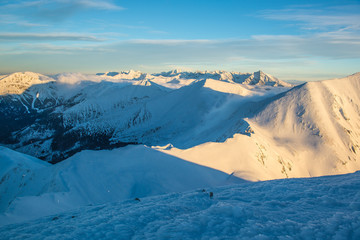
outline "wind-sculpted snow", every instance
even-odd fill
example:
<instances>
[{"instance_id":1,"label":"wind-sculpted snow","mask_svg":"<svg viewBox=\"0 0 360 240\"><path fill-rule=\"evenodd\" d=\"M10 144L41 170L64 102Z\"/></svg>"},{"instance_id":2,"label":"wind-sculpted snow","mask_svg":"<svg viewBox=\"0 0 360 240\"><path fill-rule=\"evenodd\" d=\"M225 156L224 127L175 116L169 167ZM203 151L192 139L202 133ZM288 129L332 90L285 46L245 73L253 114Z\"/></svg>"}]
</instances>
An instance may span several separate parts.
<instances>
[{"instance_id":1,"label":"wind-sculpted snow","mask_svg":"<svg viewBox=\"0 0 360 240\"><path fill-rule=\"evenodd\" d=\"M309 179L291 179L242 184L217 188L209 188L152 197L141 198L137 200L131 199L126 201L96 206L90 206L71 211L42 218L29 222L4 226L0 228L0 234L3 239L42 239L46 238L63 239L360 239L360 176L358 172L353 174ZM209 196L212 191L213 197Z\"/></svg>"}]
</instances>

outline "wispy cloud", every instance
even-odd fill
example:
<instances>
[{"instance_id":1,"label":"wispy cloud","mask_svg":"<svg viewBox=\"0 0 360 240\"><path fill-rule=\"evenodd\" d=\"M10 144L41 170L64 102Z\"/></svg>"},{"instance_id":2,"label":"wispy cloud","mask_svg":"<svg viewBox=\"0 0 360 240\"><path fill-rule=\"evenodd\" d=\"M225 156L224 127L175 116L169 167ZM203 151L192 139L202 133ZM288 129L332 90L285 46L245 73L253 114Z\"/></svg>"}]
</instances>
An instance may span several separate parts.
<instances>
[{"instance_id":1,"label":"wispy cloud","mask_svg":"<svg viewBox=\"0 0 360 240\"><path fill-rule=\"evenodd\" d=\"M105 0L106 1L102 0L81 0L77 3L85 7L92 8L102 9L109 10L123 10L126 9L113 3Z\"/></svg>"},{"instance_id":2,"label":"wispy cloud","mask_svg":"<svg viewBox=\"0 0 360 240\"><path fill-rule=\"evenodd\" d=\"M60 8L65 5L74 6L80 6L84 8L92 8L108 10L124 10L124 8L120 6L113 3L113 2L106 0L33 0L31 1L19 1L17 2L4 5L3 8L26 8L30 7L51 8Z\"/></svg>"},{"instance_id":3,"label":"wispy cloud","mask_svg":"<svg viewBox=\"0 0 360 240\"><path fill-rule=\"evenodd\" d=\"M21 44L1 49L1 55L22 55L27 54L46 55L50 54L65 55L71 55L88 52L108 53L110 49L103 48L98 44L89 44L83 45L85 44L73 45L60 45L62 44L57 45L49 43L34 43L30 44L26 43Z\"/></svg>"},{"instance_id":4,"label":"wispy cloud","mask_svg":"<svg viewBox=\"0 0 360 240\"><path fill-rule=\"evenodd\" d=\"M41 19L53 21L55 22L64 20L78 12L88 9L107 10L114 10L112 11L124 10L124 8L108 0L33 0L31 1L20 1L13 3L2 5L1 8L4 11L16 12L20 16L33 19Z\"/></svg>"},{"instance_id":5,"label":"wispy cloud","mask_svg":"<svg viewBox=\"0 0 360 240\"><path fill-rule=\"evenodd\" d=\"M218 40L202 39L198 40L186 39L173 39L165 40L161 39L143 40L139 39L119 41L115 43L101 42L76 43L68 45L64 42L37 42L24 44L24 40L16 45L11 40L9 45L4 44L0 55L5 62L23 62L23 64L32 64L31 59L36 59L36 66L47 65L52 62L61 62L61 69L56 64L51 65L54 71L78 71L82 68L87 69L91 66L94 71L119 68L128 69L138 66L149 66L144 70L155 69L162 71L167 70L175 66L183 68L185 67L202 70L212 70L221 69L239 71L255 71L259 69L273 73L280 77L287 76L291 79L294 74L303 74L307 72L308 76L303 75L303 80L312 76L316 71L320 74L326 72L330 74L329 65L319 64L325 60L326 64L331 64L334 68L341 63L347 73L355 72L354 62L359 60L360 44L348 42L334 42L324 37L314 35L310 38L289 36L263 35L245 39L223 39Z\"/></svg>"},{"instance_id":6,"label":"wispy cloud","mask_svg":"<svg viewBox=\"0 0 360 240\"><path fill-rule=\"evenodd\" d=\"M259 12L259 16L266 19L275 20L297 22L297 24L306 30L324 30L324 31L337 29L360 30L360 5L353 5L351 9L358 9L358 12L340 11L345 9L349 11L349 8L344 8L347 7L342 5L340 9L335 7L327 8L325 7L314 10L306 6L303 7L299 6L296 8L291 8L272 10L264 10Z\"/></svg>"},{"instance_id":7,"label":"wispy cloud","mask_svg":"<svg viewBox=\"0 0 360 240\"><path fill-rule=\"evenodd\" d=\"M134 44L156 45L179 45L198 44L206 44L218 42L218 40L202 39L193 39L195 40L189 39L135 39L127 41L126 40L127 43Z\"/></svg>"},{"instance_id":8,"label":"wispy cloud","mask_svg":"<svg viewBox=\"0 0 360 240\"><path fill-rule=\"evenodd\" d=\"M20 19L18 16L10 14L0 14L0 24L3 24L8 25L8 24L21 26L24 27L44 27L48 25L44 24L30 22L26 20Z\"/></svg>"},{"instance_id":9,"label":"wispy cloud","mask_svg":"<svg viewBox=\"0 0 360 240\"><path fill-rule=\"evenodd\" d=\"M276 40L288 47L293 53L295 48L300 55L309 56L319 56L333 59L336 58L359 58L360 34L360 5L343 6L319 7L314 8L306 5L274 10L264 10L260 12L259 17L271 20L283 21L286 24L293 23L292 27L296 26L301 30L299 35L260 35L252 37L256 40L270 42Z\"/></svg>"},{"instance_id":10,"label":"wispy cloud","mask_svg":"<svg viewBox=\"0 0 360 240\"><path fill-rule=\"evenodd\" d=\"M98 38L94 36L77 34L71 33L0 33L0 40L5 41L37 41L89 41L96 42L103 41L103 39Z\"/></svg>"}]
</instances>

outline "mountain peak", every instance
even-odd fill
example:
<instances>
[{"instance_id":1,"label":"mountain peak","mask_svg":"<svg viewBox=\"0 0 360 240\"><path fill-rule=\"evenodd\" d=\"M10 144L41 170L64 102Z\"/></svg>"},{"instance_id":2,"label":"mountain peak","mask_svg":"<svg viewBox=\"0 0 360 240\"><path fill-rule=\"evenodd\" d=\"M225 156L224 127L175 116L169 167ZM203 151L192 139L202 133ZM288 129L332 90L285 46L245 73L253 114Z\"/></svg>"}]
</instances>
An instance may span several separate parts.
<instances>
[{"instance_id":1,"label":"mountain peak","mask_svg":"<svg viewBox=\"0 0 360 240\"><path fill-rule=\"evenodd\" d=\"M176 77L182 79L211 79L230 82L234 82L243 84L258 85L281 86L291 87L292 85L281 81L271 75L267 74L260 70L256 72L252 73L231 72L222 70L210 71L191 71L171 70L173 71L159 73L157 74L153 74L153 76L172 77Z\"/></svg>"},{"instance_id":2,"label":"mountain peak","mask_svg":"<svg viewBox=\"0 0 360 240\"><path fill-rule=\"evenodd\" d=\"M5 77L0 80L0 95L11 94L20 94L22 93L31 86L37 84L41 84L46 83L55 80L51 78L41 74L32 72L16 72Z\"/></svg>"},{"instance_id":3,"label":"mountain peak","mask_svg":"<svg viewBox=\"0 0 360 240\"><path fill-rule=\"evenodd\" d=\"M264 73L264 72L260 70L256 72L255 72L252 74L246 79L245 79L243 83L251 85L263 85L274 86L291 87L292 85L288 83L282 81L277 78L272 76L272 75Z\"/></svg>"}]
</instances>

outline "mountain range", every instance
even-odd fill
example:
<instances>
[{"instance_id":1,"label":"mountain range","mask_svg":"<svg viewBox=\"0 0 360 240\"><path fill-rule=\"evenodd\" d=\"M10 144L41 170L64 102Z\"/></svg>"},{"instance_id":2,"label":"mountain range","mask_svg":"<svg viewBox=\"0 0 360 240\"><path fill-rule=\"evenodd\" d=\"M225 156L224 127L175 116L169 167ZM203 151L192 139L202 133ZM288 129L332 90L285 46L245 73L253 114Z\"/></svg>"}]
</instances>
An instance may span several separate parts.
<instances>
[{"instance_id":1,"label":"mountain range","mask_svg":"<svg viewBox=\"0 0 360 240\"><path fill-rule=\"evenodd\" d=\"M187 140L180 139L185 137L181 132L197 130L200 124L211 112L225 106L231 101L246 101L264 96L267 91L271 95L286 90L290 85L260 71L252 74L233 73L220 71L212 72L183 72L175 71L151 75L132 71L91 75L73 74L58 74L51 77L29 72L12 74L1 78L0 83L0 122L4 130L0 135L0 142L10 148L45 160L54 163L64 159L83 149L106 149L123 146L130 144L139 144L158 145L177 142L181 146L195 145L207 141L224 140L243 128L243 121L239 119L208 139L201 139L196 136L188 136ZM200 139L194 142L191 138ZM210 131L205 129L201 131Z\"/></svg>"},{"instance_id":2,"label":"mountain range","mask_svg":"<svg viewBox=\"0 0 360 240\"><path fill-rule=\"evenodd\" d=\"M0 157L1 161L0 182L0 223L17 221L60 212L85 205L106 203L114 201L223 185L271 179L320 176L354 172L360 169L360 72L342 79L336 79L293 86L260 71L246 74L222 71L208 72L183 72L175 70L170 72L155 74L147 74L135 71L101 73L92 75L69 73L48 76L29 72L12 74L0 77L0 123L2 127L0 134ZM24 208L34 210L24 215Z\"/></svg>"}]
</instances>

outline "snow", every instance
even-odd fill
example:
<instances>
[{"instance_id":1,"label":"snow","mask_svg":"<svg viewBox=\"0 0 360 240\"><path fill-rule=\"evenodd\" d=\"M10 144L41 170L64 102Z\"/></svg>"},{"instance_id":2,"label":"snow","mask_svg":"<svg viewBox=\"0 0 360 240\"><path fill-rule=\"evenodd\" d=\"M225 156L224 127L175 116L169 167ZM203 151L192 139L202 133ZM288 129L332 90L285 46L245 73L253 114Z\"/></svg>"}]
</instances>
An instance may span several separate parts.
<instances>
[{"instance_id":1,"label":"snow","mask_svg":"<svg viewBox=\"0 0 360 240\"><path fill-rule=\"evenodd\" d=\"M257 85L280 86L287 87L291 87L292 85L288 83L282 81L268 74L266 74L261 71L259 71L252 73L229 72L225 71L203 71L189 72L176 70L172 70L174 71L165 72L158 74L153 74L153 76L160 77L164 77L168 78L170 77L176 79L210 79L243 84Z\"/></svg>"},{"instance_id":2,"label":"snow","mask_svg":"<svg viewBox=\"0 0 360 240\"><path fill-rule=\"evenodd\" d=\"M62 74L55 76L56 81L34 86L22 95L16 96L28 111L37 108L48 99L54 99L64 104L57 107L53 112L62 116L64 126L71 131L89 134L106 133L112 144L123 142L135 142L151 146L164 146L170 143L173 147L157 148L162 152L185 160L231 174L250 181L266 180L290 177L308 177L352 172L360 169L359 153L360 149L360 97L360 74L355 74L346 78L320 82L307 83L293 88L268 86L269 82L276 83L276 78L262 72L244 74L220 71L208 72L188 72L174 71L167 73L148 75L134 71L126 71L100 75ZM37 128L30 126L15 133L20 143L11 148L40 157L51 157L51 136L41 133L50 133L55 131L42 131L46 126ZM77 79L74 84L66 84L62 77ZM76 144L65 150L75 150L81 144ZM41 143L40 140L47 144L24 144L28 142Z\"/></svg>"},{"instance_id":3,"label":"snow","mask_svg":"<svg viewBox=\"0 0 360 240\"><path fill-rule=\"evenodd\" d=\"M0 149L0 163L2 167L0 191L1 195L6 197L0 198L0 225L27 220L91 204L100 204L138 197L144 197L173 192L180 192L198 188L219 186L244 181L237 178L216 170L201 166L170 156L151 148L143 146L128 146L123 148L106 151L83 151L55 165L49 165L29 157L22 157L20 153L4 148ZM27 168L22 167L20 171L18 166L13 163L8 167L10 161L15 162L20 166L35 162ZM41 162L41 170L33 164ZM21 159L25 163L18 163ZM26 176L21 177L24 171ZM14 154L14 160L10 157ZM2 156L7 156L4 160Z\"/></svg>"},{"instance_id":4,"label":"snow","mask_svg":"<svg viewBox=\"0 0 360 240\"><path fill-rule=\"evenodd\" d=\"M290 177L309 177L353 172L360 169L359 143L360 101L359 97L360 87L360 74L348 78L321 82L315 82L296 87L287 92L268 99L252 102L247 98L222 104L218 111L215 110L207 115L203 122L203 127L214 131L193 131L188 133L195 141L198 137L205 141L200 144L184 147L176 142L176 138L168 142L173 144L173 148L159 151L205 166L219 170L251 181L266 180ZM215 142L206 137L219 133L225 126L235 126L239 124L236 134L228 134L224 141ZM251 129L253 133L245 135L247 127ZM212 125L217 119L220 124ZM243 123L238 119L243 119Z\"/></svg>"},{"instance_id":5,"label":"snow","mask_svg":"<svg viewBox=\"0 0 360 240\"><path fill-rule=\"evenodd\" d=\"M41 74L30 72L17 72L19 73L14 73L4 77L0 79L0 95L11 94L20 94L22 93L31 86L38 84L43 84L45 83L54 81L55 80L47 76Z\"/></svg>"},{"instance_id":6,"label":"snow","mask_svg":"<svg viewBox=\"0 0 360 240\"><path fill-rule=\"evenodd\" d=\"M4 147L0 147L0 212L2 213L8 208L12 201L15 197L28 192L25 187L30 179L40 171L50 166L50 164L30 156L13 151ZM35 184L34 187L30 190L31 194L37 195L39 188Z\"/></svg>"},{"instance_id":7,"label":"snow","mask_svg":"<svg viewBox=\"0 0 360 240\"><path fill-rule=\"evenodd\" d=\"M16 96L16 98L22 105L25 109L27 113L29 113L29 109L26 105L26 104L23 103L23 101L20 96Z\"/></svg>"},{"instance_id":8,"label":"snow","mask_svg":"<svg viewBox=\"0 0 360 240\"><path fill-rule=\"evenodd\" d=\"M39 97L39 93L37 93L36 96L33 97L33 100L31 105L32 109L36 110L37 112L39 109L35 107L35 102L38 98Z\"/></svg>"},{"instance_id":9,"label":"snow","mask_svg":"<svg viewBox=\"0 0 360 240\"><path fill-rule=\"evenodd\" d=\"M0 227L0 234L2 239L131 239L360 239L360 172L351 174L327 177L304 179L289 179L242 184L222 187L192 190L186 192L134 199L94 206L88 206L54 215L45 217L29 222L8 225ZM208 196L213 191L213 198Z\"/></svg>"},{"instance_id":10,"label":"snow","mask_svg":"<svg viewBox=\"0 0 360 240\"><path fill-rule=\"evenodd\" d=\"M0 165L0 176L2 177L6 172L10 171L10 169L16 168L20 166L25 168L28 169L34 169L41 168L45 166L49 166L51 165L47 163L38 159L9 149L4 147L0 146L0 160L1 158Z\"/></svg>"},{"instance_id":11,"label":"snow","mask_svg":"<svg viewBox=\"0 0 360 240\"><path fill-rule=\"evenodd\" d=\"M38 239L48 238L160 239L179 238L220 239L238 238L247 239L360 239L360 173L307 179L289 179L261 182L257 181L285 178L311 177L355 172L360 169L360 96L360 72L346 78L302 84L291 89L277 79L260 71L246 74L222 71L206 72L186 72L176 71L152 75L131 71L93 75L75 74L60 74L51 78L33 73L17 73L0 79L0 89L5 90L13 80L18 86L15 97L28 111L45 109L39 106L47 100L70 103L67 107L58 105L53 113L62 113L65 127L72 130L84 129L87 134L108 131L113 142L140 142L147 145L127 146L119 149L95 151L84 150L55 165L51 165L34 158L0 146L0 226L0 238L9 239L23 238ZM35 155L45 149L51 150L51 137L54 133L53 129L29 126L15 133L20 141L18 149ZM20 145L25 142L32 142L34 137L45 141L36 148L34 144ZM79 147L80 143L76 142L73 148Z\"/></svg>"}]
</instances>

